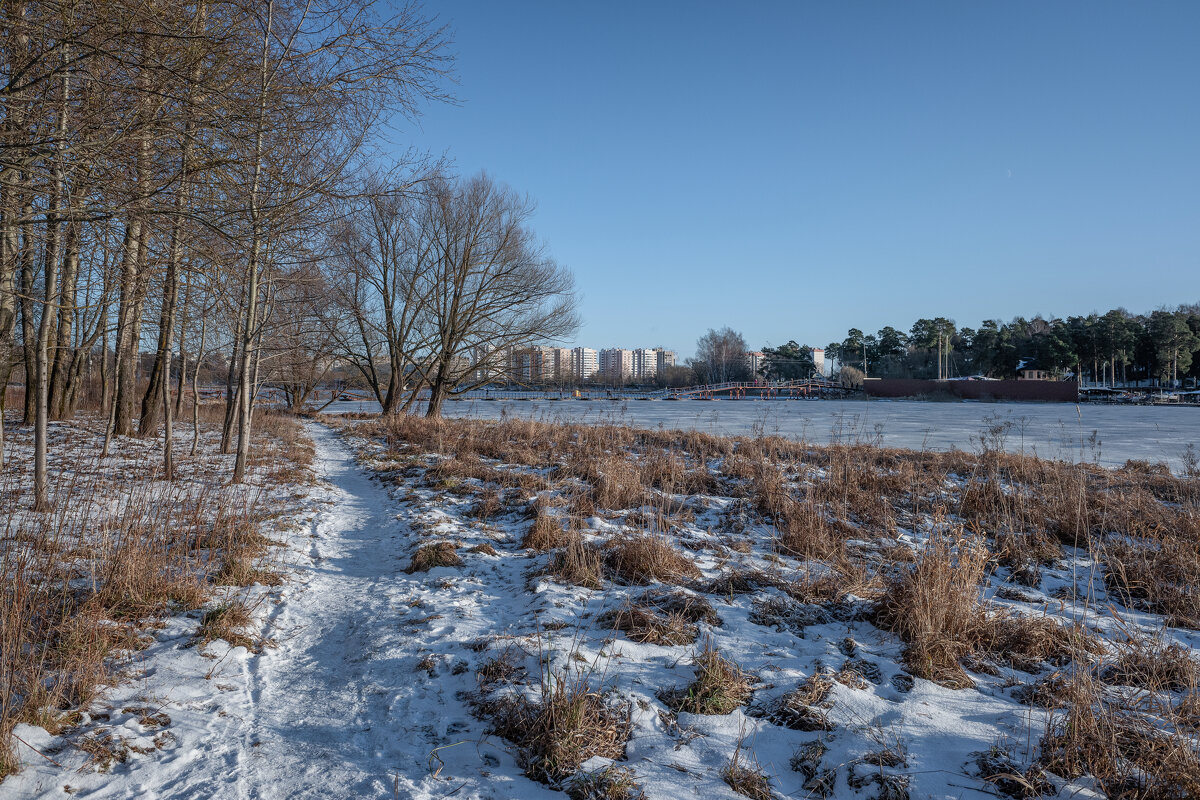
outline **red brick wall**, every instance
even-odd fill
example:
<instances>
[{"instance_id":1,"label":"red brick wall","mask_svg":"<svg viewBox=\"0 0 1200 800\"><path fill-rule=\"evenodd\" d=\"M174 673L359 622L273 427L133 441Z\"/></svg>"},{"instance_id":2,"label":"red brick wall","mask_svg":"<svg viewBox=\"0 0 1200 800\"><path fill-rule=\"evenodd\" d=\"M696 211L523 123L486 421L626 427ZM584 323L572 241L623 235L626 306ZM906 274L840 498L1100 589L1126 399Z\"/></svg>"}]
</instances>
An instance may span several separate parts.
<instances>
[{"instance_id":1,"label":"red brick wall","mask_svg":"<svg viewBox=\"0 0 1200 800\"><path fill-rule=\"evenodd\" d=\"M868 396L889 398L946 395L967 399L1069 402L1076 402L1078 398L1077 382L1069 381L1007 380L997 381L947 381L908 379L867 379L864 383L864 388Z\"/></svg>"}]
</instances>

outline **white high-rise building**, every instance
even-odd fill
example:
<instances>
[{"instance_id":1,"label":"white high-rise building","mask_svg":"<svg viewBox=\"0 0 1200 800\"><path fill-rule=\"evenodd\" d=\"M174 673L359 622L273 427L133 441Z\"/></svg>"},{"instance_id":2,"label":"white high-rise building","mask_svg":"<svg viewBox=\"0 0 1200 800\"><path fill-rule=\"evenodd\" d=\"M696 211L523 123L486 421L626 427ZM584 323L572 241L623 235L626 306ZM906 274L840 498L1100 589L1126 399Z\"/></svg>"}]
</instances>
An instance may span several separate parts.
<instances>
[{"instance_id":1,"label":"white high-rise building","mask_svg":"<svg viewBox=\"0 0 1200 800\"><path fill-rule=\"evenodd\" d=\"M634 379L645 380L653 377L657 374L658 356L654 350L648 349L637 349L632 351L632 366L631 375Z\"/></svg>"},{"instance_id":2,"label":"white high-rise building","mask_svg":"<svg viewBox=\"0 0 1200 800\"><path fill-rule=\"evenodd\" d=\"M570 374L578 380L584 380L592 378L600 371L598 351L591 348L577 347L570 350Z\"/></svg>"},{"instance_id":3,"label":"white high-rise building","mask_svg":"<svg viewBox=\"0 0 1200 800\"><path fill-rule=\"evenodd\" d=\"M758 351L746 352L746 359L754 380L761 377L759 373L760 368L764 365L764 353Z\"/></svg>"},{"instance_id":4,"label":"white high-rise building","mask_svg":"<svg viewBox=\"0 0 1200 800\"><path fill-rule=\"evenodd\" d=\"M821 376L825 376L825 352L823 348L812 348L812 356L816 373Z\"/></svg>"}]
</instances>

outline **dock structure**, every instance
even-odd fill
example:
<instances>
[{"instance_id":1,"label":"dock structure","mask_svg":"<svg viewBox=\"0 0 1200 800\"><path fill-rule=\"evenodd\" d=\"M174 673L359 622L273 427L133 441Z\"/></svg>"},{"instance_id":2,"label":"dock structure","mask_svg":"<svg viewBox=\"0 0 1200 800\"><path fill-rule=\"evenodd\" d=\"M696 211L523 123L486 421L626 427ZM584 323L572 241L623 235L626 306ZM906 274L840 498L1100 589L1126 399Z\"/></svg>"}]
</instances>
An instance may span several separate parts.
<instances>
[{"instance_id":1,"label":"dock structure","mask_svg":"<svg viewBox=\"0 0 1200 800\"><path fill-rule=\"evenodd\" d=\"M686 399L807 399L825 396L843 396L855 391L838 383L823 379L813 378L769 383L733 382L665 389L665 399L681 400Z\"/></svg>"}]
</instances>

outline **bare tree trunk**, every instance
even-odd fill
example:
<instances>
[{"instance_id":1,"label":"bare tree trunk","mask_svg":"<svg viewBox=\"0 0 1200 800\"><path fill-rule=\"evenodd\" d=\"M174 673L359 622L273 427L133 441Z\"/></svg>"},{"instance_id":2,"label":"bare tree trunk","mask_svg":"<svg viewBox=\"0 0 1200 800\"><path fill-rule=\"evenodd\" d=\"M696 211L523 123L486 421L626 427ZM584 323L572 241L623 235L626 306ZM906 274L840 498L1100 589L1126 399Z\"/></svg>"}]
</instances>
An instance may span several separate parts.
<instances>
[{"instance_id":1,"label":"bare tree trunk","mask_svg":"<svg viewBox=\"0 0 1200 800\"><path fill-rule=\"evenodd\" d=\"M164 294L160 314L156 356L151 369L146 390L142 399L138 434L143 437L151 435L158 426L164 384L169 385L175 315L176 311L178 259L179 254L178 229L177 224L173 231L164 285Z\"/></svg>"},{"instance_id":2,"label":"bare tree trunk","mask_svg":"<svg viewBox=\"0 0 1200 800\"><path fill-rule=\"evenodd\" d=\"M262 243L262 223L259 204L259 194L261 183L267 94L269 83L269 50L273 24L274 3L268 3L266 22L261 54L258 114L255 133L253 176L249 196L249 209L251 241L247 267L248 277L244 323L242 334L242 359L238 390L240 402L237 451L232 483L243 483L248 460L252 418L251 375L251 355L256 334L259 281L259 260Z\"/></svg>"},{"instance_id":3,"label":"bare tree trunk","mask_svg":"<svg viewBox=\"0 0 1200 800\"><path fill-rule=\"evenodd\" d=\"M72 345L78 276L80 237L80 222L72 221L67 226L65 237L62 277L61 300L59 306L55 350L50 388L50 412L53 419L60 420L69 418L73 410L68 400L72 392L72 382L75 372L72 368L78 355Z\"/></svg>"},{"instance_id":4,"label":"bare tree trunk","mask_svg":"<svg viewBox=\"0 0 1200 800\"><path fill-rule=\"evenodd\" d=\"M199 365L204 356L206 332L206 317L201 315L200 341L196 356L196 367L193 371L192 380L192 392L193 396L192 407L192 417L193 437L189 456L195 456L197 450L199 434L199 388L198 383Z\"/></svg>"},{"instance_id":5,"label":"bare tree trunk","mask_svg":"<svg viewBox=\"0 0 1200 800\"><path fill-rule=\"evenodd\" d=\"M3 379L0 383L0 475L4 474L5 464L5 438L6 404L8 383L11 377L12 366L6 364L4 370Z\"/></svg>"},{"instance_id":6,"label":"bare tree trunk","mask_svg":"<svg viewBox=\"0 0 1200 800\"><path fill-rule=\"evenodd\" d=\"M181 244L181 215L177 214L172 230L168 259L162 318L160 322L160 352L156 360L155 369L159 379L157 386L165 425L163 449L165 480L174 481L174 474L172 452L172 408L170 400L170 369L172 358L171 345L173 341ZM143 404L143 417L141 421L141 431L144 436L155 426L158 414L152 412L153 403L148 407ZM185 188L187 184L185 155L182 184L176 202L176 212L182 212L185 199ZM148 427L147 417L152 418Z\"/></svg>"},{"instance_id":7,"label":"bare tree trunk","mask_svg":"<svg viewBox=\"0 0 1200 800\"><path fill-rule=\"evenodd\" d=\"M60 227L61 206L65 181L62 147L66 137L69 93L69 74L64 74L58 124L58 150L54 159L54 182L46 215L47 233L44 260L44 299L38 334L36 360L36 407L34 480L35 510L46 511L50 509L47 460L49 403L49 347L52 324L60 302L58 294Z\"/></svg>"},{"instance_id":8,"label":"bare tree trunk","mask_svg":"<svg viewBox=\"0 0 1200 800\"><path fill-rule=\"evenodd\" d=\"M190 305L192 289L191 277L189 277L185 284L183 300L179 312L179 323L178 348L180 363L179 373L177 382L174 415L181 416L182 406L188 363L185 344L188 319L188 312Z\"/></svg>"},{"instance_id":9,"label":"bare tree trunk","mask_svg":"<svg viewBox=\"0 0 1200 800\"><path fill-rule=\"evenodd\" d=\"M100 367L101 389L101 412L107 415L110 409L112 389L109 365L109 307L106 299L101 310L101 363Z\"/></svg>"},{"instance_id":10,"label":"bare tree trunk","mask_svg":"<svg viewBox=\"0 0 1200 800\"><path fill-rule=\"evenodd\" d=\"M20 304L25 378L25 388L23 424L32 424L36 415L34 386L36 382L35 350L36 344L34 313L35 255L37 251L33 226L29 221L33 213L32 202L27 193L21 207L22 230L20 254L21 292Z\"/></svg>"},{"instance_id":11,"label":"bare tree trunk","mask_svg":"<svg viewBox=\"0 0 1200 800\"><path fill-rule=\"evenodd\" d=\"M430 387L430 396L426 416L431 418L440 417L445 397L447 385L446 365L444 361L439 364L437 373Z\"/></svg>"},{"instance_id":12,"label":"bare tree trunk","mask_svg":"<svg viewBox=\"0 0 1200 800\"><path fill-rule=\"evenodd\" d=\"M237 417L240 399L240 394L235 392L235 380L238 373L241 354L240 340L242 327L241 316L239 315L234 337L233 348L226 377L226 400L220 452L227 455L230 451L232 446L232 435L234 423Z\"/></svg>"},{"instance_id":13,"label":"bare tree trunk","mask_svg":"<svg viewBox=\"0 0 1200 800\"><path fill-rule=\"evenodd\" d=\"M136 217L128 223L126 230L117 329L114 405L116 409L114 417L114 435L132 436L133 403L136 386L138 342L140 335L140 321L142 302L140 295L142 251L144 224L140 217Z\"/></svg>"}]
</instances>

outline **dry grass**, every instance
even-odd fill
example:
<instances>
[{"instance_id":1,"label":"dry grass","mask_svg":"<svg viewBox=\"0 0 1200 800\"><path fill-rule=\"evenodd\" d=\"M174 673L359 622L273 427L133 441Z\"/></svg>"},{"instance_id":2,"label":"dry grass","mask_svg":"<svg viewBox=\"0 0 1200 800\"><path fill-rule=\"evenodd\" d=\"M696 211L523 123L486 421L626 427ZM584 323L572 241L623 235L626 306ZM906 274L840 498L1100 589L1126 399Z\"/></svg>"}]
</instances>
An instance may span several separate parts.
<instances>
[{"instance_id":1,"label":"dry grass","mask_svg":"<svg viewBox=\"0 0 1200 800\"><path fill-rule=\"evenodd\" d=\"M1046 734L1046 762L1095 774L1115 796L1146 797L1162 772L1144 754L1151 753L1187 779L1200 719L1195 663L1175 645L1122 644L1109 654L1086 628L1060 624L1050 613L1030 614L991 607L981 600L990 575L1002 598L1033 603L1044 576L1082 557L1099 564L1110 602L1160 615L1168 626L1200 627L1200 484L1194 474L1175 476L1157 466L1134 463L1116 471L1004 452L1002 425L981 436L979 452L917 452L884 448L868 441L822 447L765 435L725 438L685 432L636 430L616 425L559 425L512 419L500 421L400 419L375 424L391 448L416 460L437 453L442 476L482 483L480 493L505 484L496 471L535 470L541 492L523 547L552 553L547 571L561 582L597 589L607 584L682 583L731 603L737 595L779 590L753 602L752 620L802 633L803 626L828 619L871 619L904 641L904 663L913 674L959 689L973 685L967 670L998 675L1056 671L1021 688L1030 699L1057 710L1060 724ZM695 619L655 589L601 618L633 641L680 646L720 621L714 613ZM749 678L709 642L696 657L697 678L690 688L661 695L674 708L701 713L736 707L750 698ZM832 727L822 707L835 678L860 686L871 680L850 661L840 673L820 672L765 711L781 724L819 731ZM833 793L832 771L805 760L806 790L819 797ZM596 516L639 533L584 536L576 520ZM900 798L909 791L895 775L879 777L879 795ZM721 564L721 574L702 583L691 552ZM1134 708L1119 714L1105 692L1140 692ZM1054 594L1070 605L1091 602L1085 580L1080 596ZM1147 730L1175 731L1173 752ZM1091 676L1092 694L1077 690L1078 675ZM734 501L689 501L711 493ZM494 507L481 493L476 507ZM900 528L916 535L899 542Z\"/></svg>"},{"instance_id":2,"label":"dry grass","mask_svg":"<svg viewBox=\"0 0 1200 800\"><path fill-rule=\"evenodd\" d=\"M822 760L828 750L828 746L822 740L818 739L807 743L798 748L790 762L792 768L803 776L805 780L803 786L809 797L827 798L832 794L836 778L836 769L821 768Z\"/></svg>"},{"instance_id":3,"label":"dry grass","mask_svg":"<svg viewBox=\"0 0 1200 800\"><path fill-rule=\"evenodd\" d=\"M1169 720L1166 727L1117 698L1107 697L1100 681L1085 671L1079 671L1066 686L1065 712L1052 717L1041 743L1040 768L1068 779L1089 775L1106 796L1126 800L1152 800L1200 796L1200 760L1193 732L1181 729L1175 720Z\"/></svg>"},{"instance_id":4,"label":"dry grass","mask_svg":"<svg viewBox=\"0 0 1200 800\"><path fill-rule=\"evenodd\" d=\"M827 700L833 689L833 676L827 672L820 671L812 674L794 689L784 694L762 713L764 717L775 724L794 730L807 731L830 731L834 728L825 711L828 706Z\"/></svg>"},{"instance_id":5,"label":"dry grass","mask_svg":"<svg viewBox=\"0 0 1200 800\"><path fill-rule=\"evenodd\" d=\"M737 664L721 655L710 637L706 639L702 650L693 656L695 675L693 682L683 690L669 690L660 697L672 710L697 714L721 715L728 714L748 701L752 693L753 678L742 670Z\"/></svg>"},{"instance_id":6,"label":"dry grass","mask_svg":"<svg viewBox=\"0 0 1200 800\"><path fill-rule=\"evenodd\" d=\"M769 779L754 756L744 757L740 742L731 759L721 770L721 775L726 784L735 792L753 800L770 800L773 796Z\"/></svg>"},{"instance_id":7,"label":"dry grass","mask_svg":"<svg viewBox=\"0 0 1200 800\"><path fill-rule=\"evenodd\" d=\"M646 584L652 582L677 584L684 580L700 578L701 573L690 558L673 548L663 537L654 535L636 535L610 541L606 555L606 567L616 581L633 584Z\"/></svg>"},{"instance_id":8,"label":"dry grass","mask_svg":"<svg viewBox=\"0 0 1200 800\"><path fill-rule=\"evenodd\" d=\"M641 594L635 602L652 609L661 614L676 615L690 623L703 623L714 627L722 624L721 619L711 604L705 598L680 589L650 589Z\"/></svg>"},{"instance_id":9,"label":"dry grass","mask_svg":"<svg viewBox=\"0 0 1200 800\"><path fill-rule=\"evenodd\" d=\"M1169 643L1161 633L1155 636L1137 635L1129 638L1117 645L1117 656L1111 667L1102 674L1105 683L1134 687L1154 693L1161 692L1194 692L1200 682L1200 666L1189 649L1176 642Z\"/></svg>"},{"instance_id":10,"label":"dry grass","mask_svg":"<svg viewBox=\"0 0 1200 800\"><path fill-rule=\"evenodd\" d=\"M443 541L421 546L413 555L409 565L405 571L410 574L440 567L452 567L461 566L463 562L457 551L457 546L452 542Z\"/></svg>"},{"instance_id":11,"label":"dry grass","mask_svg":"<svg viewBox=\"0 0 1200 800\"><path fill-rule=\"evenodd\" d=\"M256 652L261 648L261 643L244 632L251 624L253 620L249 610L245 604L239 601L234 601L216 607L205 612L197 633L197 638L202 644L218 639L224 640L232 647L242 646L252 652Z\"/></svg>"},{"instance_id":12,"label":"dry grass","mask_svg":"<svg viewBox=\"0 0 1200 800\"><path fill-rule=\"evenodd\" d=\"M916 563L893 579L877 608L876 621L879 626L895 633L906 642L904 661L913 674L952 688L965 688L974 685L959 663L970 652L981 617L980 589L987 561L987 551L979 542L952 531L939 531L932 534Z\"/></svg>"},{"instance_id":13,"label":"dry grass","mask_svg":"<svg viewBox=\"0 0 1200 800\"><path fill-rule=\"evenodd\" d=\"M667 646L688 644L694 642L698 635L698 628L679 613L673 612L661 614L649 608L638 605L626 605L621 608L603 615L597 620L599 624L609 626L618 631L624 632L631 641Z\"/></svg>"},{"instance_id":14,"label":"dry grass","mask_svg":"<svg viewBox=\"0 0 1200 800\"><path fill-rule=\"evenodd\" d=\"M524 679L527 673L522 663L526 654L521 650L513 645L509 645L497 655L482 664L477 671L476 676L481 687L486 691L492 689L497 685L511 683Z\"/></svg>"},{"instance_id":15,"label":"dry grass","mask_svg":"<svg viewBox=\"0 0 1200 800\"><path fill-rule=\"evenodd\" d=\"M549 513L543 509L539 509L530 528L522 539L521 544L523 548L544 552L562 547L567 544L567 533L562 519Z\"/></svg>"},{"instance_id":16,"label":"dry grass","mask_svg":"<svg viewBox=\"0 0 1200 800\"><path fill-rule=\"evenodd\" d=\"M560 673L544 667L538 700L509 695L480 705L480 711L492 720L492 732L514 743L520 750L519 761L530 778L559 787L577 771L582 763L596 756L618 759L623 757L630 732L630 705L612 699L592 689L585 676Z\"/></svg>"},{"instance_id":17,"label":"dry grass","mask_svg":"<svg viewBox=\"0 0 1200 800\"><path fill-rule=\"evenodd\" d=\"M604 560L602 550L597 546L585 541L582 535L576 531L569 531L565 546L556 551L549 567L550 574L560 582L592 589L599 589L603 585L604 569Z\"/></svg>"},{"instance_id":18,"label":"dry grass","mask_svg":"<svg viewBox=\"0 0 1200 800\"><path fill-rule=\"evenodd\" d=\"M567 796L573 800L645 800L645 795L637 784L635 775L631 769L610 766L596 772L574 777L567 789Z\"/></svg>"},{"instance_id":19,"label":"dry grass","mask_svg":"<svg viewBox=\"0 0 1200 800\"><path fill-rule=\"evenodd\" d=\"M82 416L77 422L57 428L51 453L52 511L40 513L30 511L29 463L13 459L0 477L0 633L0 777L17 765L8 743L15 724L29 721L59 732L75 717L70 711L89 703L127 655L153 641L146 632L160 615L203 607L217 584L274 583L280 578L265 565L269 544L259 528L277 514L252 487L231 504L221 488L228 478L227 464L204 454L191 459L177 443L176 460L180 474L175 484L162 483L153 442L128 441L106 461L79 453L99 453L103 420ZM295 419L265 414L255 430L254 454L260 467L250 481L307 480L313 450ZM238 603L207 612L197 635L202 640L222 637L234 644L255 643L238 630L244 622ZM88 738L102 764L120 760L99 736Z\"/></svg>"}]
</instances>

